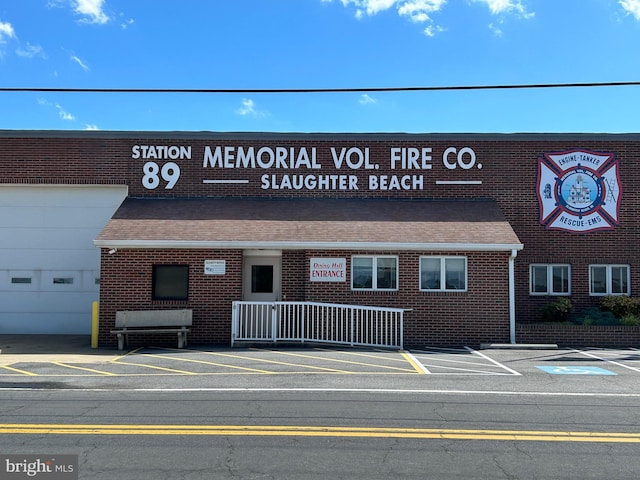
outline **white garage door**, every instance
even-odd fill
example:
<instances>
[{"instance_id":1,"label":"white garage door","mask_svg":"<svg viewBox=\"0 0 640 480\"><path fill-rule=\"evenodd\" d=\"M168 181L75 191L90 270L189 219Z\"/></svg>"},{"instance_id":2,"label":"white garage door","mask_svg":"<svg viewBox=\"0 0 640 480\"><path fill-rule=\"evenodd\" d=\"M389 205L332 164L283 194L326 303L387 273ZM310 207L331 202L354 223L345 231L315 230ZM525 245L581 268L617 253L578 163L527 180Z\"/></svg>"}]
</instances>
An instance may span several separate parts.
<instances>
[{"instance_id":1,"label":"white garage door","mask_svg":"<svg viewBox=\"0 0 640 480\"><path fill-rule=\"evenodd\" d=\"M126 196L128 190L123 186L26 186L0 185L0 333L11 334L89 334L91 330L91 304L99 298L99 281L100 251L93 246L93 241Z\"/></svg>"}]
</instances>

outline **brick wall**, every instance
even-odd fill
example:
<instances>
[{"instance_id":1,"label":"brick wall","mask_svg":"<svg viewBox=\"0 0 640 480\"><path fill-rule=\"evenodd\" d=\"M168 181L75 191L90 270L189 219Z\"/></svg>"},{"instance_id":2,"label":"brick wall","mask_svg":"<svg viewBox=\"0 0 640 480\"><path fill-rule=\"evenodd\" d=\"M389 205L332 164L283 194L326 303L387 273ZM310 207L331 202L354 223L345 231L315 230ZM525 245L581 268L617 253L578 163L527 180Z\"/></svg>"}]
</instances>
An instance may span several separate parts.
<instances>
[{"instance_id":1,"label":"brick wall","mask_svg":"<svg viewBox=\"0 0 640 480\"><path fill-rule=\"evenodd\" d=\"M419 290L419 259L422 252L380 252L380 254L399 255L399 290L391 292L352 292L350 282L309 282L309 262L312 257L347 258L347 280L351 275L351 255L368 253L344 251L284 251L282 258L282 288L283 300L324 302L393 307L411 310L405 314L404 339L406 348L433 345L476 345L487 342L505 342L509 341L508 270L508 253L458 252L468 258L468 292L424 293ZM131 250L121 249L111 256L103 248L102 258L99 343L103 345L115 345L115 336L109 332L114 327L115 312L120 310L193 309L193 325L189 343L229 344L231 333L231 301L242 299L242 250ZM176 264L189 265L189 298L185 301L160 301L152 299L152 270L154 264ZM204 260L225 259L226 271L225 276L203 275ZM158 343L175 345L175 339L166 336L144 339ZM434 255L451 255L451 252L433 252ZM132 342L140 341L132 336Z\"/></svg>"},{"instance_id":2,"label":"brick wall","mask_svg":"<svg viewBox=\"0 0 640 480\"><path fill-rule=\"evenodd\" d=\"M640 233L640 135L478 135L310 134L196 134L80 132L66 133L4 133L0 138L0 183L128 184L132 196L275 196L414 198L494 198L525 246L516 259L516 315L519 322L537 321L540 307L554 298L529 296L529 264L534 263L569 263L572 270L572 300L578 310L595 303L588 293L588 266L593 263L630 265L632 295L640 289L640 263L637 253ZM580 149L614 153L619 160L619 172L623 192L620 211L620 226L613 230L582 235L546 230L539 223L539 212L536 195L537 160L543 153ZM317 159L323 170L297 169L221 169L203 168L204 148L218 146L317 148ZM458 338L467 341L484 331L487 314L495 307L488 295L478 308L455 298L455 308L466 320L435 323L430 315L413 313L408 315L410 330L426 342ZM192 154L191 160L175 159L182 171L175 188L167 190L163 180L157 189L145 189L143 185L143 166L150 159L132 159L132 145L190 145ZM351 175L357 177L360 190L266 190L261 187L264 174L286 175ZM391 169L389 152L392 147L431 148L431 169ZM369 175L423 175L423 190L371 190L367 188ZM334 168L330 147L368 149L372 169ZM448 147L472 147L477 161L472 168L447 169L442 156ZM444 295L430 303L435 313L453 308L450 296ZM209 178L222 179L246 179L249 183L223 185L202 183ZM437 185L436 180L481 180L481 185ZM308 288L298 282L286 287L292 296L299 296ZM302 262L302 253L287 254L286 262ZM472 283L470 278L470 288L482 293L483 285ZM385 305L399 301L391 295L384 299ZM502 329L495 329L495 336L504 336ZM141 282L150 280L143 275L139 277ZM103 290L110 288L109 283L103 283ZM376 301L384 297L380 295L370 300ZM161 167L166 160L156 160ZM366 294L357 298L369 300ZM455 154L447 160L455 162Z\"/></svg>"},{"instance_id":3,"label":"brick wall","mask_svg":"<svg viewBox=\"0 0 640 480\"><path fill-rule=\"evenodd\" d=\"M101 276L99 345L116 345L116 337L109 331L114 328L116 310L193 309L193 323L192 332L189 336L189 343L230 344L231 335L231 321L232 301L242 299L242 251L238 250L217 251L213 250L131 250L121 249L111 256L106 249L102 249ZM187 301L167 300L152 300L152 272L154 264L167 265L189 265L189 292ZM225 275L204 275L204 260L226 260ZM157 343L176 345L176 339L165 335L152 339ZM135 343L136 339L132 336L131 340Z\"/></svg>"}]
</instances>

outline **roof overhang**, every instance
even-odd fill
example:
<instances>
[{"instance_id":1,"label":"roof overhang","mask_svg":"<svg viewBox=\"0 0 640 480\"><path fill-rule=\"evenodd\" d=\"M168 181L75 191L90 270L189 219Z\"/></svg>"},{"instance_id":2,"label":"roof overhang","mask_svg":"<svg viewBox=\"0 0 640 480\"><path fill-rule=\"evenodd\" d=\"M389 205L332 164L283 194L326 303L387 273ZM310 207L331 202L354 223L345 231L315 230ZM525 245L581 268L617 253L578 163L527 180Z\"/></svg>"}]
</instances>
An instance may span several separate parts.
<instances>
[{"instance_id":1,"label":"roof overhang","mask_svg":"<svg viewBox=\"0 0 640 480\"><path fill-rule=\"evenodd\" d=\"M127 198L94 242L98 248L147 249L264 249L287 250L351 250L372 251L376 250L419 251L506 251L521 250L523 245L493 200L425 200L292 198L276 199L215 198L181 199Z\"/></svg>"}]
</instances>

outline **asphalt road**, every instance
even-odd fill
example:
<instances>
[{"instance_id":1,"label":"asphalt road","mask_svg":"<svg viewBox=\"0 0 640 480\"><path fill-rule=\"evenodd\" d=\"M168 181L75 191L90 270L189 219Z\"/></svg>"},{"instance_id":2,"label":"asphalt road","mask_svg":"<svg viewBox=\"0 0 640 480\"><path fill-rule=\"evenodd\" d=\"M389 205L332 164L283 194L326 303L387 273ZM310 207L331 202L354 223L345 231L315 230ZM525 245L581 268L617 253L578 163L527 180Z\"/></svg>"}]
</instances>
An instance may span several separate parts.
<instances>
[{"instance_id":1,"label":"asphalt road","mask_svg":"<svg viewBox=\"0 0 640 480\"><path fill-rule=\"evenodd\" d=\"M330 352L308 350L242 352L216 352L216 369L233 354L235 374L211 369L199 353L178 352L177 357L152 350L128 358L124 364L71 364L56 362L12 364L0 381L0 453L5 454L71 454L79 456L79 479L205 479L218 478L265 479L386 479L391 478L476 479L636 479L640 471L640 360L637 350L613 351L462 352L412 352L410 356L372 352ZM141 375L135 365L141 365L154 374ZM194 369L178 375L176 365ZM278 373L249 373L245 369L274 371Z\"/></svg>"},{"instance_id":2,"label":"asphalt road","mask_svg":"<svg viewBox=\"0 0 640 480\"><path fill-rule=\"evenodd\" d=\"M419 478L450 479L471 478L494 479L636 479L640 470L639 442L640 399L624 397L547 397L486 395L347 392L177 392L15 391L1 393L0 449L4 454L47 453L79 455L79 478L104 479L272 478L277 479L353 478L358 479Z\"/></svg>"}]
</instances>

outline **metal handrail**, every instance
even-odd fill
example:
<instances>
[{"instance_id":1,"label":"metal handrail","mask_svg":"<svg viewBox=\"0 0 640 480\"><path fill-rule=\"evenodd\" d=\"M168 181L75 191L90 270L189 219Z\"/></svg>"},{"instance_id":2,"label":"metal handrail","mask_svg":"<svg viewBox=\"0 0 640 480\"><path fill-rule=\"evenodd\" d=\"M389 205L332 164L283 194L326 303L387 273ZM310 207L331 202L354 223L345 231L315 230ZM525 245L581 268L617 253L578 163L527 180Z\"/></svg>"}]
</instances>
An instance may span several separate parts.
<instances>
[{"instance_id":1,"label":"metal handrail","mask_svg":"<svg viewBox=\"0 0 640 480\"><path fill-rule=\"evenodd\" d=\"M384 307L312 302L267 302L233 301L231 344L232 348L237 342L316 342L343 345L394 348L403 349L403 315L406 309Z\"/></svg>"}]
</instances>

